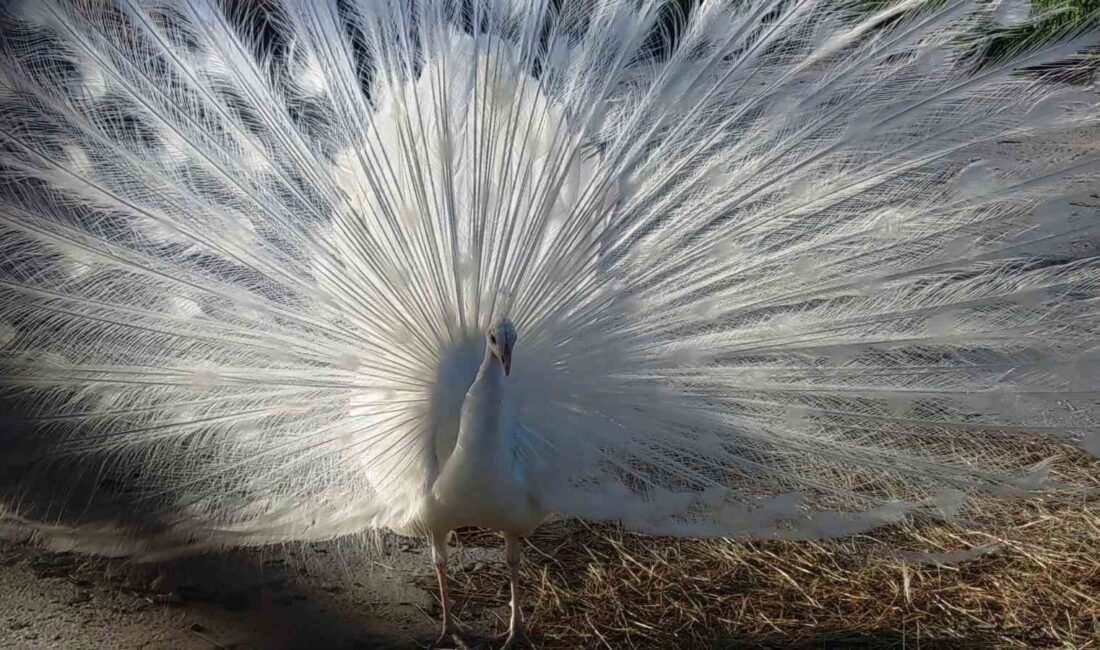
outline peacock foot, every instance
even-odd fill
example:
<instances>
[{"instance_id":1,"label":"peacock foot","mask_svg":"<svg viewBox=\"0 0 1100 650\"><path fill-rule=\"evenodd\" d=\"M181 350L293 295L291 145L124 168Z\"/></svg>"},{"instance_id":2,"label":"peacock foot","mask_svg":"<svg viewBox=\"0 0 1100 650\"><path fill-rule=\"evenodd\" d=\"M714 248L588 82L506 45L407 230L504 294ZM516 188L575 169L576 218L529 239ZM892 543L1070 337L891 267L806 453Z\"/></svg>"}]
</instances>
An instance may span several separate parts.
<instances>
[{"instance_id":1,"label":"peacock foot","mask_svg":"<svg viewBox=\"0 0 1100 650\"><path fill-rule=\"evenodd\" d=\"M513 629L506 633L500 635L494 639L498 641L503 640L504 642L500 650L513 650L517 648L533 648L533 645L522 628Z\"/></svg>"},{"instance_id":2,"label":"peacock foot","mask_svg":"<svg viewBox=\"0 0 1100 650\"><path fill-rule=\"evenodd\" d=\"M452 648L466 649L468 647L463 638L463 630L452 621L445 624L440 635L433 645L434 648Z\"/></svg>"}]
</instances>

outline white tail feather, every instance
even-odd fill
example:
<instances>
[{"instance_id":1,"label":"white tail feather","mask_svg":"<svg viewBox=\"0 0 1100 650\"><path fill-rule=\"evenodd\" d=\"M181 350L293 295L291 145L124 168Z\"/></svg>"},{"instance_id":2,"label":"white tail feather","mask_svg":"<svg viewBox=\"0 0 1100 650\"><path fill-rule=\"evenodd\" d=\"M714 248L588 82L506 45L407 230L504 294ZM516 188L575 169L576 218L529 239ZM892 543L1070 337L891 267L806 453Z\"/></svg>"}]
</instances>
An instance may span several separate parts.
<instances>
[{"instance_id":1,"label":"white tail feather","mask_svg":"<svg viewBox=\"0 0 1100 650\"><path fill-rule=\"evenodd\" d=\"M1096 454L1100 258L1095 257L1100 106L1097 97L1034 71L1097 44L1097 33L1079 33L982 65L957 43L980 23L1016 20L1015 3L908 0L865 16L816 0L704 3L684 20L678 41L659 44L660 3L424 2L276 2L262 13L232 14L215 3L118 2L115 6L33 2L4 14L0 124L0 380L13 423L6 434L9 518L86 528L97 541L107 520L144 536L132 551L325 538L380 527L408 528L457 436L458 413L480 360L483 328L505 312L516 322L517 447L545 507L558 514L609 519L661 534L818 536L850 533L924 512L977 517L990 497L1084 487L1071 468L1042 464L1063 443Z\"/></svg>"}]
</instances>

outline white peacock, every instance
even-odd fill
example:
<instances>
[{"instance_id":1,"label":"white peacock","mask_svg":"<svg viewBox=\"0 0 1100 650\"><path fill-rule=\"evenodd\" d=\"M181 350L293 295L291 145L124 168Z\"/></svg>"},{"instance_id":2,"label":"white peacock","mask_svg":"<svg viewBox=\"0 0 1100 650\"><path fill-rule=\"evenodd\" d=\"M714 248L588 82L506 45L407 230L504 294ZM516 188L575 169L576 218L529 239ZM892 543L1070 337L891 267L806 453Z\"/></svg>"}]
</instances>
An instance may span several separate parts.
<instances>
[{"instance_id":1,"label":"white peacock","mask_svg":"<svg viewBox=\"0 0 1100 650\"><path fill-rule=\"evenodd\" d=\"M662 535L809 538L853 533L923 514L980 520L992 497L1079 488L1038 450L1069 443L1096 454L1100 260L1093 247L1100 221L1083 217L1100 165L1096 95L1063 82L1085 65L1072 57L1099 39L1080 29L982 61L956 38L1013 12L987 2L903 0L869 11L826 0L707 0L671 22L664 2L271 0L263 3L106 1L30 2L3 8L0 82L0 388L19 424L4 431L3 516L89 551L141 556L352 535L385 528L430 537L439 573L446 635L455 629L446 592L446 538L458 526L502 530L513 583L510 646L523 640L518 571L520 540L549 515L620 521L630 529Z\"/></svg>"}]
</instances>

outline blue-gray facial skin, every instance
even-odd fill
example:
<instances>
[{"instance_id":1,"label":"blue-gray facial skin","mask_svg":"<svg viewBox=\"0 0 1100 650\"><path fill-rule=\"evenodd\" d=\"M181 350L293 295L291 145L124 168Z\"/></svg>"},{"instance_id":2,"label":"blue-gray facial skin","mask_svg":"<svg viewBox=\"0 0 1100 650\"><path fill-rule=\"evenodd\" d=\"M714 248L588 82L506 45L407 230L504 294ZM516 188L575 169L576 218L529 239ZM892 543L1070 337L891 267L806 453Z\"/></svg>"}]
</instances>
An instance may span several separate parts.
<instances>
[{"instance_id":1,"label":"blue-gray facial skin","mask_svg":"<svg viewBox=\"0 0 1100 650\"><path fill-rule=\"evenodd\" d=\"M517 336L514 324L506 317L502 317L493 328L488 331L487 340L489 348L494 356L500 361L506 375L510 375L512 352Z\"/></svg>"}]
</instances>

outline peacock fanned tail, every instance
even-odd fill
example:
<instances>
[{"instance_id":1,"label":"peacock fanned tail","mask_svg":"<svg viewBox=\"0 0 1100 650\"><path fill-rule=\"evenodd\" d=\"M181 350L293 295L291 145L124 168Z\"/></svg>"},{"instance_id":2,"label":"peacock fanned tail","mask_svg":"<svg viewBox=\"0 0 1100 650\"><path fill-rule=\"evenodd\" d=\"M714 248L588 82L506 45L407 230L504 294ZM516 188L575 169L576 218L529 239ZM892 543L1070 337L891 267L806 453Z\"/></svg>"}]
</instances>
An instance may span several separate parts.
<instances>
[{"instance_id":1,"label":"peacock fanned tail","mask_svg":"<svg viewBox=\"0 0 1100 650\"><path fill-rule=\"evenodd\" d=\"M1100 454L1099 96L1078 80L1090 70L1080 54L1100 44L1097 31L1065 29L1050 40L992 48L1012 22L1029 19L1004 2L906 0L858 7L828 0L709 0L679 15L660 2L277 0L249 3L86 0L13 4L0 10L0 485L2 516L102 552L150 554L172 549L324 538L410 523L455 440L459 410L482 355L484 327L507 314L520 332L513 365L516 452L544 508L559 515L622 521L632 529L668 535L814 537L847 534L921 514L979 521L1007 496L1090 491L1096 478L1086 454Z\"/></svg>"}]
</instances>

